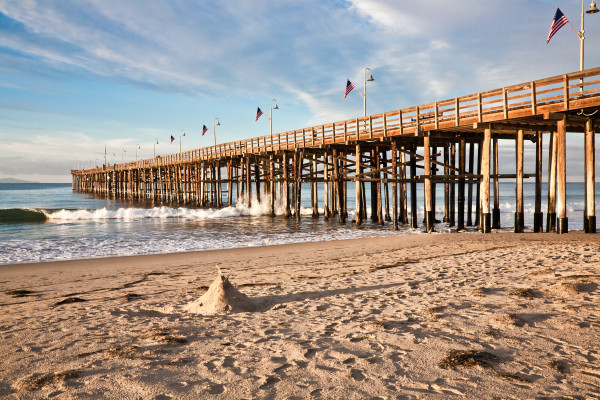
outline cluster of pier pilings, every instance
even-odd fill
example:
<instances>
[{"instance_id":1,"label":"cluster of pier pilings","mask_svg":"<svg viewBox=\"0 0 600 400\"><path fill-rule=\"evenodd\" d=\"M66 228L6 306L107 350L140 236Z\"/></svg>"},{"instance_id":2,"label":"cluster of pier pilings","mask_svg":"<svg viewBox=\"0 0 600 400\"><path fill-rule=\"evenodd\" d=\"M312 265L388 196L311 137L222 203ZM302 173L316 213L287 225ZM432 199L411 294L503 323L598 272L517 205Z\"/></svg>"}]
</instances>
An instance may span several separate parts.
<instances>
[{"instance_id":1,"label":"cluster of pier pilings","mask_svg":"<svg viewBox=\"0 0 600 400\"><path fill-rule=\"evenodd\" d=\"M595 134L599 125L595 116L600 109L600 68L587 70L419 106L267 136L229 143L151 159L72 172L74 191L105 196L204 207L221 207L243 202L250 207L253 201L269 201L271 215L275 215L275 204L282 204L286 216L300 218L302 184L310 184L310 200L314 217L335 218L342 222L348 220L349 198L353 199L354 223L360 225L366 220L369 206L371 219L382 225L419 227L417 187L424 192L424 230L431 232L436 221L443 221L459 230L475 225L484 233L500 227L499 182L504 179L515 185L515 233L524 230L523 182L526 178L536 180L533 232L552 231L565 234L568 230L566 195L566 156L567 132L584 132L584 177L585 193L584 228L586 232L596 232L595 201ZM514 142L515 165L511 168L499 166L499 140ZM524 172L524 142L535 144L535 161L533 171ZM436 215L436 199L440 190L444 192L443 214ZM542 168L547 168L548 193L542 193ZM547 196L546 209L542 211L542 196ZM544 151L548 165L542 165ZM354 190L354 196L348 196L348 190ZM515 172L500 174L499 170Z\"/></svg>"}]
</instances>

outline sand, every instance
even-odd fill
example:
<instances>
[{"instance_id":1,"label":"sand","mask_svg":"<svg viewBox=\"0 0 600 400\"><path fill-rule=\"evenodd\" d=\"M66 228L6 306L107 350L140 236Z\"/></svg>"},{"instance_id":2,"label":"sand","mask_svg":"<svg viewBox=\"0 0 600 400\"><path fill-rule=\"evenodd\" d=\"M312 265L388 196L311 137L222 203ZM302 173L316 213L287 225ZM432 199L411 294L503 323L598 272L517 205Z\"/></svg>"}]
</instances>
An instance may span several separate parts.
<instances>
[{"instance_id":1,"label":"sand","mask_svg":"<svg viewBox=\"0 0 600 400\"><path fill-rule=\"evenodd\" d=\"M567 234L431 234L164 255L114 258L24 265L0 266L0 397L12 399L62 398L95 399L219 399L366 399L581 399L600 398L600 236L574 232ZM216 263L234 285L256 305L254 312L228 312L206 315L185 311L200 299L217 276Z\"/></svg>"}]
</instances>

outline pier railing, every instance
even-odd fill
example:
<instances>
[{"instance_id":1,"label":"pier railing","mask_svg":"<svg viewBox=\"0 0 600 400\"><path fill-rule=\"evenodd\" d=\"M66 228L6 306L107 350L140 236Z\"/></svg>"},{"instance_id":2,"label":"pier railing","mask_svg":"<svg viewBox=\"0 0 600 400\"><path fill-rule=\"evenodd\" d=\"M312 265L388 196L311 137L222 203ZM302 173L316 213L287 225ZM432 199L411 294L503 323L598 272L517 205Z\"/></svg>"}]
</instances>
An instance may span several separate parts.
<instances>
[{"instance_id":1,"label":"pier railing","mask_svg":"<svg viewBox=\"0 0 600 400\"><path fill-rule=\"evenodd\" d=\"M143 160L90 169L85 172L95 173L101 171L146 168L262 153L275 151L311 148L339 143L346 144L360 140L378 140L382 138L404 135L417 135L421 132L441 130L455 130L475 124L542 115L546 116L551 113L600 105L600 67L586 70L518 84L450 99L353 119L314 126L307 128L221 144L214 146Z\"/></svg>"}]
</instances>

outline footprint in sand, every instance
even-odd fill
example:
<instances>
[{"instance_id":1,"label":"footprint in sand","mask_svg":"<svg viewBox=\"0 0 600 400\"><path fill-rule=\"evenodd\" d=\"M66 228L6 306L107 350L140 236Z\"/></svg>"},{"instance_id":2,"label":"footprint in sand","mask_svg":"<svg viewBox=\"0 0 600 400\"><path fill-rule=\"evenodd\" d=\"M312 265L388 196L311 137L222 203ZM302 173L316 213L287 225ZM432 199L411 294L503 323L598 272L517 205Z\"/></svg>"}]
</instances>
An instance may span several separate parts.
<instances>
[{"instance_id":1,"label":"footprint in sand","mask_svg":"<svg viewBox=\"0 0 600 400\"><path fill-rule=\"evenodd\" d=\"M263 383L260 387L260 389L264 390L269 388L271 387L281 380L279 377L273 376L269 376L265 378L265 383Z\"/></svg>"},{"instance_id":2,"label":"footprint in sand","mask_svg":"<svg viewBox=\"0 0 600 400\"><path fill-rule=\"evenodd\" d=\"M304 357L308 359L313 358L317 351L317 349L310 348L304 353Z\"/></svg>"},{"instance_id":3,"label":"footprint in sand","mask_svg":"<svg viewBox=\"0 0 600 400\"><path fill-rule=\"evenodd\" d=\"M353 379L357 381L362 381L366 379L366 378L362 371L358 369L351 369L350 374Z\"/></svg>"},{"instance_id":4,"label":"footprint in sand","mask_svg":"<svg viewBox=\"0 0 600 400\"><path fill-rule=\"evenodd\" d=\"M279 375L283 374L285 371L287 369L293 366L291 365L293 364L286 363L274 369L273 372Z\"/></svg>"},{"instance_id":5,"label":"footprint in sand","mask_svg":"<svg viewBox=\"0 0 600 400\"><path fill-rule=\"evenodd\" d=\"M210 394L222 394L225 390L225 389L224 385L220 384L211 384L209 389L208 392Z\"/></svg>"},{"instance_id":6,"label":"footprint in sand","mask_svg":"<svg viewBox=\"0 0 600 400\"><path fill-rule=\"evenodd\" d=\"M205 363L204 362L204 366L211 371L215 370L216 369L216 365L213 362L209 361Z\"/></svg>"}]
</instances>

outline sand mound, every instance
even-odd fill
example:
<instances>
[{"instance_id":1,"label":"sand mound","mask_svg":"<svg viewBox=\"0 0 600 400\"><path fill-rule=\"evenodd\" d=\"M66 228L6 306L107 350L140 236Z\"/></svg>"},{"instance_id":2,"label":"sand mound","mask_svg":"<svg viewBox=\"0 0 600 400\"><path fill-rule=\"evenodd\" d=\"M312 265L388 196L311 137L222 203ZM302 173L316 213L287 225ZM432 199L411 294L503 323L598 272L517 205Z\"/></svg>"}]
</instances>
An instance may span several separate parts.
<instances>
[{"instance_id":1,"label":"sand mound","mask_svg":"<svg viewBox=\"0 0 600 400\"><path fill-rule=\"evenodd\" d=\"M227 278L223 276L219 273L217 277L209 287L206 293L197 300L189 303L183 309L191 313L209 315L226 312L245 312L256 311L257 307L255 303L247 296L236 289Z\"/></svg>"}]
</instances>

